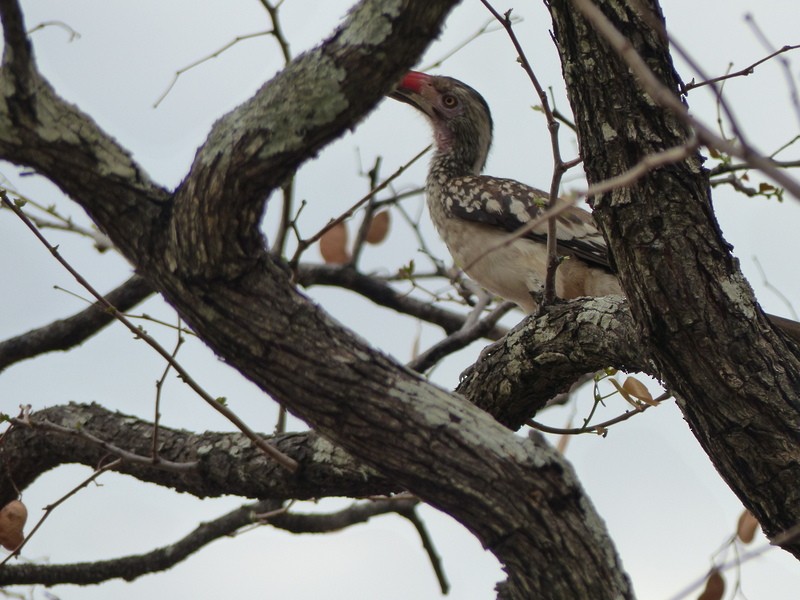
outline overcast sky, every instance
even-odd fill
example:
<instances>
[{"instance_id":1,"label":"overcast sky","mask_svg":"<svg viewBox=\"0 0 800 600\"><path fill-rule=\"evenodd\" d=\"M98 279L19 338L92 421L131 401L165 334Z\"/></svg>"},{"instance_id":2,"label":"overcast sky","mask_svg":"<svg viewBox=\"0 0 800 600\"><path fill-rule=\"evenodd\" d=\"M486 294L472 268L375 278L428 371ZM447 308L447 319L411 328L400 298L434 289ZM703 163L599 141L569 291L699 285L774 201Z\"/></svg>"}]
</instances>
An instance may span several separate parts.
<instances>
[{"instance_id":1,"label":"overcast sky","mask_svg":"<svg viewBox=\"0 0 800 600\"><path fill-rule=\"evenodd\" d=\"M181 76L157 109L152 106L171 83L174 73L239 37L269 28L266 13L257 0L88 1L35 0L23 3L29 29L42 22L61 21L81 35L73 41L62 27L51 26L32 34L40 67L59 93L88 113L134 155L156 181L171 188L179 184L213 121L243 101L283 66L276 42L265 36L249 39ZM716 473L671 402L611 430L606 438L585 436L571 440L566 452L608 528L640 598L665 600L706 572L716 551L733 532L742 507ZM431 568L411 525L389 516L330 536L292 536L266 527L212 544L167 573L87 588L60 586L50 591L62 599L217 598L327 598L434 599L440 597ZM57 510L25 549L25 559L57 563L104 559L142 552L176 541L203 520L210 520L241 504L240 498L200 500L108 473ZM0 377L0 411L14 413L21 402L40 408L70 401L93 402L150 420L153 410L154 384L164 367L153 351L114 326L70 353L50 355L11 367ZM464 80L483 94L493 110L497 135L486 172L548 188L552 163L544 118L530 107L538 102L503 32L482 35L434 71ZM297 195L308 202L299 224L307 236L368 191L366 172L380 155L385 177L430 142L426 123L410 107L389 101L298 173ZM669 30L713 76L741 68L769 53L744 17L749 11L774 47L798 43L796 6L786 1L663 1ZM766 311L792 316L781 297L765 285L755 263L760 261L771 285L795 303L800 296L795 257L800 210L797 200L748 199L724 187L713 192L718 219ZM0 340L81 310L83 302L55 286L86 296L14 217L0 213L0 274L6 290L0 318ZM760 66L752 76L729 81L724 89L747 134L763 152L772 152L798 134L798 115L792 108L784 70L774 61ZM502 574L496 561L459 524L427 507L424 513L457 600L488 599ZM409 360L418 337L422 348L440 338L440 331L385 312L343 291L315 289L308 292L341 321L402 361ZM189 342L178 357L213 395L222 396L254 429L273 430L276 405L197 342ZM568 113L546 9L535 1L495 4L523 19L516 27L540 81L553 89L556 107ZM286 0L280 16L294 55L319 43L338 23L351 3L347 1ZM800 569L792 557L775 549L741 568L742 588L749 599L795 599L800 588ZM130 276L130 266L112 252L98 255L84 239L50 231L47 236L96 287L107 291ZM163 424L192 430L231 429L175 378L167 384L162 404ZM411 230L395 215L388 242L365 252L364 270L392 272L412 259L425 264ZM446 30L421 61L421 67L436 62L485 24L490 16L477 0L465 0L448 19ZM86 216L47 182L2 162L0 176L8 187L86 223ZM33 522L44 508L91 473L86 467L63 467L44 476L23 494ZM444 387L453 388L461 371L474 361L483 344L478 343L446 360L431 377ZM697 89L687 99L694 112L709 123L716 122L715 104L708 92ZM422 185L426 169L424 160L402 176L395 186L399 191ZM174 322L176 316L156 298L138 310ZM542 414L541 420L557 427L565 424L572 407ZM421 228L438 255L446 256L425 216ZM346 503L334 500L297 507L299 511L330 510ZM566 159L575 155L576 140L565 130L561 143ZM168 329L146 325L168 347L175 339ZM592 398L585 392L577 402L577 419L587 413ZM622 401L612 400L605 414L612 416L626 410ZM580 175L571 173L564 180L566 189L581 187ZM678 60L677 68L686 82L698 76ZM276 211L267 212L266 233L274 232ZM420 213L420 198L405 204L411 215ZM792 78L797 79L797 58L789 53ZM523 316L515 311L506 321L511 326ZM778 157L797 158L794 147Z\"/></svg>"}]
</instances>

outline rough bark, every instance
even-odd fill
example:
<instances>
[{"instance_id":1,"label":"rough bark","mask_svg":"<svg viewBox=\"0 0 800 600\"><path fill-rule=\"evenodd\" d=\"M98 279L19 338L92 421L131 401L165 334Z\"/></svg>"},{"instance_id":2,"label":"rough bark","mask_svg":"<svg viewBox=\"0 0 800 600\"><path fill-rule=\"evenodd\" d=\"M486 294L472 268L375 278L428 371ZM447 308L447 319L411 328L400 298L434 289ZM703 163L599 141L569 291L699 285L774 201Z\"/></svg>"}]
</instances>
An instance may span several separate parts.
<instances>
[{"instance_id":1,"label":"rough bark","mask_svg":"<svg viewBox=\"0 0 800 600\"><path fill-rule=\"evenodd\" d=\"M208 345L235 368L360 461L458 519L504 564L509 575L501 596L509 598L619 598L633 595L606 531L567 463L549 446L518 438L474 405L433 386L345 330L293 288L284 265L267 252L258 227L267 195L305 160L355 122L375 103L432 39L452 2L364 1L356 7L347 20L323 45L300 57L238 109L218 121L184 181L172 196L148 180L128 154L76 109L62 101L35 69L18 5L10 0L0 0L6 44L0 80L0 157L41 171L81 205L145 277L178 311Z\"/></svg>"},{"instance_id":2,"label":"rough bark","mask_svg":"<svg viewBox=\"0 0 800 600\"><path fill-rule=\"evenodd\" d=\"M26 489L39 475L62 464L77 463L93 468L116 457L114 449L97 442L106 441L141 458L137 461L124 460L116 471L149 482L199 497L241 496L245 498L308 499L332 496L361 497L396 492L397 486L355 460L343 450L313 432L280 434L265 437L271 444L299 463L297 473L290 473L269 459L241 433L207 432L197 433L160 426L158 433L158 462L147 462L152 455L153 425L139 418L108 410L98 404L70 404L42 409L31 416L31 427L17 426L4 437L0 452L0 461L4 466L0 478L0 506L15 497L15 489ZM71 435L49 428L50 424L72 431ZM163 463L192 466L186 469L173 469Z\"/></svg>"},{"instance_id":3,"label":"rough bark","mask_svg":"<svg viewBox=\"0 0 800 600\"><path fill-rule=\"evenodd\" d=\"M637 329L623 297L610 296L600 298L582 299L552 306L540 317L532 317L522 322L492 348L491 353L466 371L456 390L510 428L517 429L557 394L567 391L571 385L585 374L610 366L631 371L651 371Z\"/></svg>"},{"instance_id":4,"label":"rough bark","mask_svg":"<svg viewBox=\"0 0 800 600\"><path fill-rule=\"evenodd\" d=\"M634 317L641 328L658 376L680 397L679 404L690 427L724 479L772 537L793 528L800 519L800 421L799 416L800 364L795 346L770 326L721 234L713 214L708 183L701 156L694 155L682 162L655 170L628 187L595 198L594 214L606 236ZM646 155L685 143L690 132L678 116L664 109L643 92L631 71L569 0L553 0L549 5L589 183L619 175ZM663 22L657 2L644 0L635 4L650 15L638 14L631 4L607 1L596 3L665 85L677 94L679 79L672 66L665 37L649 25L648 16ZM800 541L794 536L780 545L800 557Z\"/></svg>"}]
</instances>

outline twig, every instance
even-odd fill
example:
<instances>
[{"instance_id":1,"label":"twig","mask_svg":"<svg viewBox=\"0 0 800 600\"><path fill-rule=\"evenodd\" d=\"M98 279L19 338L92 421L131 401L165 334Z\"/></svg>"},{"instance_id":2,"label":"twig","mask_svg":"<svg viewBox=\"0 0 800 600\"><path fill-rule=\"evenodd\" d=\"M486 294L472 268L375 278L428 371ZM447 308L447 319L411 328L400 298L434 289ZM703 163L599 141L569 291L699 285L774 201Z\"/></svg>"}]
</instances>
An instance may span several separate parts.
<instances>
[{"instance_id":1,"label":"twig","mask_svg":"<svg viewBox=\"0 0 800 600\"><path fill-rule=\"evenodd\" d=\"M444 595L448 594L450 586L443 568L441 558L436 550L431 537L424 523L417 512L415 507L408 509L398 509L397 513L411 522L416 529L430 562L440 586L441 593Z\"/></svg>"},{"instance_id":2,"label":"twig","mask_svg":"<svg viewBox=\"0 0 800 600\"><path fill-rule=\"evenodd\" d=\"M723 81L737 77L745 77L753 74L755 68L762 64L783 53L800 48L800 45L786 45L778 50L744 68L737 71L713 78L697 82L693 81L687 84L680 85L680 93L685 94L692 90L708 85L712 85Z\"/></svg>"},{"instance_id":3,"label":"twig","mask_svg":"<svg viewBox=\"0 0 800 600\"><path fill-rule=\"evenodd\" d=\"M116 467L122 462L122 459L117 459L109 463L96 469L94 473L55 502L45 507L45 512L36 524L25 537L20 545L0 562L0 567L2 567L14 557L18 555L31 538L55 509L83 488L87 486L103 473Z\"/></svg>"},{"instance_id":4,"label":"twig","mask_svg":"<svg viewBox=\"0 0 800 600\"><path fill-rule=\"evenodd\" d=\"M713 177L717 175L743 170L753 169L752 165L745 163L723 163L709 170L709 176ZM774 167L781 169L794 168L800 167L800 160L786 161L779 161L769 158Z\"/></svg>"},{"instance_id":5,"label":"twig","mask_svg":"<svg viewBox=\"0 0 800 600\"><path fill-rule=\"evenodd\" d=\"M347 210L339 216L333 219L310 238L299 240L297 249L289 264L292 271L296 272L299 259L303 252L320 239L325 233L338 224L349 218L363 205L368 202L379 192L385 188L425 154L432 147L429 145L411 159L401 166L392 174L371 190Z\"/></svg>"},{"instance_id":6,"label":"twig","mask_svg":"<svg viewBox=\"0 0 800 600\"><path fill-rule=\"evenodd\" d=\"M214 398L203 389L191 376L170 354L167 350L141 328L136 326L126 317L112 305L79 273L61 256L56 247L52 246L35 226L20 209L9 200L5 192L0 191L0 200L18 216L61 265L119 321L124 325L137 337L142 339L167 361L175 370L181 379L215 410L224 416L261 449L269 456L284 467L293 472L297 469L297 462L271 446L219 400Z\"/></svg>"},{"instance_id":7,"label":"twig","mask_svg":"<svg viewBox=\"0 0 800 600\"><path fill-rule=\"evenodd\" d=\"M259 0L270 16L272 27L271 34L276 40L281 49L284 60L287 65L292 59L289 43L283 32L281 24L278 15L278 11L284 0L280 0L273 4L267 0Z\"/></svg>"},{"instance_id":8,"label":"twig","mask_svg":"<svg viewBox=\"0 0 800 600\"><path fill-rule=\"evenodd\" d=\"M355 268L361 255L368 232L370 228L375 211L376 200L374 194L366 204L361 223L352 246L351 256L348 264ZM379 183L379 175L382 157L377 156L374 165L367 174L369 181L369 190L374 189Z\"/></svg>"},{"instance_id":9,"label":"twig","mask_svg":"<svg viewBox=\"0 0 800 600\"><path fill-rule=\"evenodd\" d=\"M516 305L512 302L503 302L482 320L469 324L465 320L465 327L451 334L418 356L407 364L407 368L420 372L424 372L447 355L467 346L474 341L483 337L496 326L497 322Z\"/></svg>"},{"instance_id":10,"label":"twig","mask_svg":"<svg viewBox=\"0 0 800 600\"><path fill-rule=\"evenodd\" d=\"M0 342L0 371L17 362L48 352L59 350L67 350L81 343L114 320L113 316L106 310L105 304L96 301L90 306L66 319L55 321L47 325L34 329ZM153 291L149 284L140 276L134 275L127 281L108 293L107 298L110 302L124 311L130 309L151 295Z\"/></svg>"},{"instance_id":11,"label":"twig","mask_svg":"<svg viewBox=\"0 0 800 600\"><path fill-rule=\"evenodd\" d=\"M79 33L65 22L58 20L50 20L39 23L28 31L28 35L35 33L48 27L56 27L62 29L68 33L69 37L68 42L72 42L81 37L80 33Z\"/></svg>"},{"instance_id":12,"label":"twig","mask_svg":"<svg viewBox=\"0 0 800 600\"><path fill-rule=\"evenodd\" d=\"M443 63L476 39L485 34L500 30L498 29L491 29L490 26L496 19L492 18L486 21L478 30L458 44L448 52L432 63L420 68L421 71L425 72L440 67ZM521 22L523 19L514 19L513 23Z\"/></svg>"},{"instance_id":13,"label":"twig","mask_svg":"<svg viewBox=\"0 0 800 600\"><path fill-rule=\"evenodd\" d=\"M773 165L770 159L757 152L749 145L743 141L738 144L717 135L708 127L689 113L687 108L673 91L661 83L628 41L590 0L572 0L576 6L626 63L636 76L643 88L657 104L671 111L686 124L694 129L699 141L718 150L746 161L754 168L759 169L779 185L789 191L796 199L800 199L800 183ZM671 46L693 69L705 79L709 79L696 62L674 39L670 39Z\"/></svg>"},{"instance_id":14,"label":"twig","mask_svg":"<svg viewBox=\"0 0 800 600\"><path fill-rule=\"evenodd\" d=\"M722 572L732 568L737 568L746 562L758 557L769 551L795 540L800 536L800 525L796 525L772 537L769 543L737 555L735 558L714 567L718 571ZM708 576L706 573L677 593L669 598L669 600L681 600L688 597L693 592L701 587L705 582Z\"/></svg>"},{"instance_id":15,"label":"twig","mask_svg":"<svg viewBox=\"0 0 800 600\"><path fill-rule=\"evenodd\" d=\"M501 16L491 5L487 0L481 0L485 7L501 24L506 31L518 55L518 60L530 79L539 97L542 109L545 115L550 136L553 161L553 172L551 180L548 209L553 210L556 206L563 174L577 162L572 161L568 164L564 162L561 155L558 132L559 128L559 121L555 117L549 105L547 95L538 80L513 29L513 23L510 17L511 9ZM557 221L553 217L547 221L547 268L544 285L543 299L540 308L552 303L556 297L555 282L556 272L561 260L558 254Z\"/></svg>"},{"instance_id":16,"label":"twig","mask_svg":"<svg viewBox=\"0 0 800 600\"><path fill-rule=\"evenodd\" d=\"M88 563L29 565L17 566L11 564L0 570L0 585L23 584L39 584L50 585L68 583L82 585L95 584L115 578L122 578L129 581L145 574L168 569L209 543L224 536L230 535L253 522L257 513L269 511L279 504L277 500L263 500L256 503L241 506L209 522L201 523L195 529L175 543L141 554Z\"/></svg>"},{"instance_id":17,"label":"twig","mask_svg":"<svg viewBox=\"0 0 800 600\"><path fill-rule=\"evenodd\" d=\"M130 452L119 447L90 433L84 428L67 427L46 420L38 421L34 417L28 420L16 418L10 421L15 427L27 427L35 429L42 429L64 435L80 438L95 444L107 452L127 463L151 466L156 465L159 470L180 473L186 473L195 470L198 465L198 461L181 462L167 461L161 459L154 461L152 457L143 456Z\"/></svg>"},{"instance_id":18,"label":"twig","mask_svg":"<svg viewBox=\"0 0 800 600\"><path fill-rule=\"evenodd\" d=\"M616 424L627 420L634 416L642 413L653 405L644 403L639 406L634 410L627 411L618 416L603 422L593 425L588 425L577 428L557 428L542 424L532 419L528 419L525 424L533 428L546 433L565 435L574 435L588 433L601 433L609 427ZM659 404L673 395L669 392L665 392L652 401Z\"/></svg>"},{"instance_id":19,"label":"twig","mask_svg":"<svg viewBox=\"0 0 800 600\"><path fill-rule=\"evenodd\" d=\"M790 312L794 320L798 321L798 315L792 303L784 293L776 287L772 285L768 279L764 270L757 256L753 256L753 261L761 276L764 287L772 291L785 305Z\"/></svg>"},{"instance_id":20,"label":"twig","mask_svg":"<svg viewBox=\"0 0 800 600\"><path fill-rule=\"evenodd\" d=\"M246 40L273 34L274 30L266 30L248 34L240 35L231 40L215 51L179 69L173 74L173 78L166 88L153 104L154 109L158 108L177 83L180 76L202 64L218 57L231 48L241 42Z\"/></svg>"},{"instance_id":21,"label":"twig","mask_svg":"<svg viewBox=\"0 0 800 600\"><path fill-rule=\"evenodd\" d=\"M154 464L160 463L158 437L160 425L159 424L161 415L160 410L160 401L164 383L168 374L172 367L172 363L168 361L161 376L156 382L156 396L154 410L153 432L152 441L152 460ZM180 348L185 340L181 334L180 319L179 317L177 330L178 332L176 344L172 352L171 357L175 359Z\"/></svg>"},{"instance_id":22,"label":"twig","mask_svg":"<svg viewBox=\"0 0 800 600\"><path fill-rule=\"evenodd\" d=\"M798 90L788 61L784 56L779 56L778 61L782 67L789 91L790 98L797 117L800 121L800 96L798 96ZM773 51L774 47L760 28L751 13L746 13L744 18L748 23L755 34L767 50ZM785 46L781 49L772 53L776 56L782 54L786 49L790 50L800 46Z\"/></svg>"}]
</instances>

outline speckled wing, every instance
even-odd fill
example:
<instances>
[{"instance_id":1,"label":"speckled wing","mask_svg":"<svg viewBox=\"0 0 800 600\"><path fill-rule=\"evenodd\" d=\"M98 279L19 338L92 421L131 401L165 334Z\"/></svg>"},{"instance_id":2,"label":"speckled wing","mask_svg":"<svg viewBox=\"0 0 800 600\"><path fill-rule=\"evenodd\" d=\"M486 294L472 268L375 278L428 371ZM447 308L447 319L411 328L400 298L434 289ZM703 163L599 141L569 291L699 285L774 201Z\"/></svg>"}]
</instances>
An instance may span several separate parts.
<instances>
[{"instance_id":1,"label":"speckled wing","mask_svg":"<svg viewBox=\"0 0 800 600\"><path fill-rule=\"evenodd\" d=\"M478 175L452 178L448 179L446 197L453 200L447 207L454 217L495 227L511 233L538 217L546 210L549 197L547 193L514 180ZM611 270L605 240L594 223L591 213L577 207L570 207L557 216L557 228L559 254L577 256L593 266ZM544 222L526 234L526 238L542 243L546 243L548 223Z\"/></svg>"}]
</instances>

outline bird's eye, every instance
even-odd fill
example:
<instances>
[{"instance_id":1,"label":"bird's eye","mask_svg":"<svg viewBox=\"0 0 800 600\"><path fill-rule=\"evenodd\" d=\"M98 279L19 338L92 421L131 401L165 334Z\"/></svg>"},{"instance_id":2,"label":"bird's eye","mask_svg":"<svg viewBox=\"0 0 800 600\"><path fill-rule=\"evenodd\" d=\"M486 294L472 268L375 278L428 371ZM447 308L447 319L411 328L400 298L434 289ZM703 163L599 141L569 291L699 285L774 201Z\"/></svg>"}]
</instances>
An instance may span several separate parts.
<instances>
[{"instance_id":1,"label":"bird's eye","mask_svg":"<svg viewBox=\"0 0 800 600\"><path fill-rule=\"evenodd\" d=\"M458 99L454 96L450 94L445 94L442 98L442 103L445 108L452 109L458 105Z\"/></svg>"}]
</instances>

